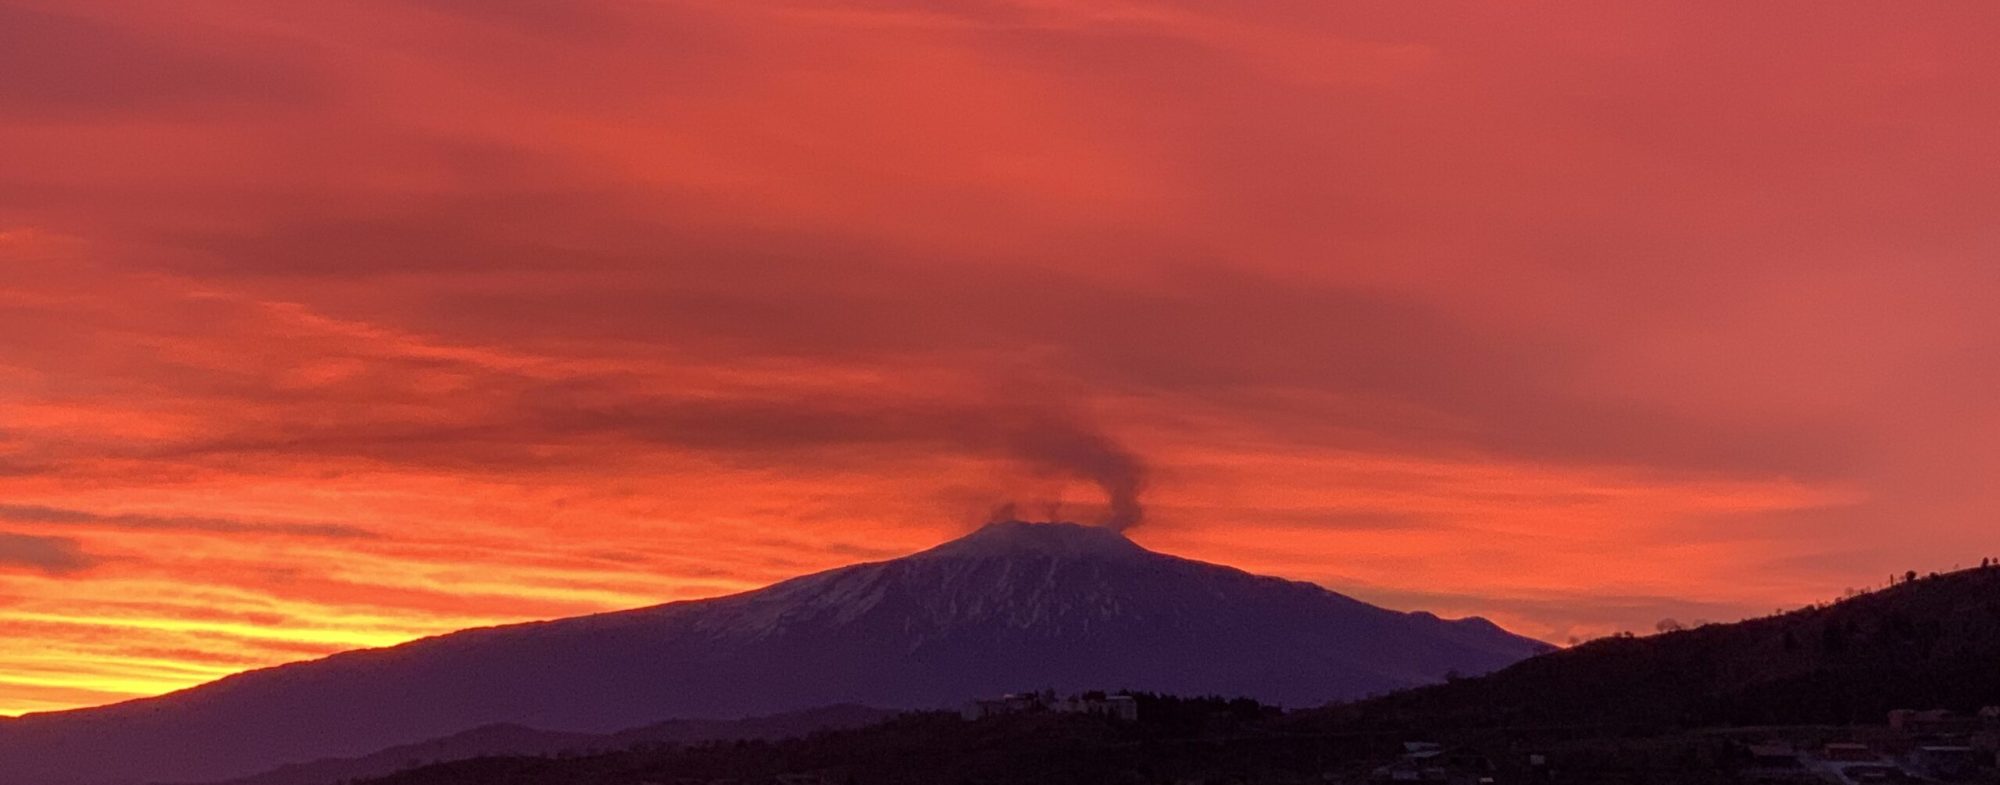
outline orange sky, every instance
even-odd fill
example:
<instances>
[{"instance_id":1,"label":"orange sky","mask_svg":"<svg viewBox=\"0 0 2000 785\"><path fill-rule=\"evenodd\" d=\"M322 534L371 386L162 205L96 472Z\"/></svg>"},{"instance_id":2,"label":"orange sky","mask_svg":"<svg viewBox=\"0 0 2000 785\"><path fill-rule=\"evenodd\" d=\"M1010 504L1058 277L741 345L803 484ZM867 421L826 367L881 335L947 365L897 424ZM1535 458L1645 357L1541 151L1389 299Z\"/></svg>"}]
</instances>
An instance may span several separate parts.
<instances>
[{"instance_id":1,"label":"orange sky","mask_svg":"<svg viewBox=\"0 0 2000 785\"><path fill-rule=\"evenodd\" d=\"M1392 607L1484 615L1547 640L1762 613L1997 551L2000 195L1999 10L1986 3L1772 3L874 2L411 0L344 3L0 1L0 714L66 708L167 691L243 669L464 627L714 595L857 560L898 556L969 529L1001 501L1101 516L1103 497L1079 472L1019 445L1041 433L1120 445L1148 467L1146 546L1315 582Z\"/></svg>"}]
</instances>

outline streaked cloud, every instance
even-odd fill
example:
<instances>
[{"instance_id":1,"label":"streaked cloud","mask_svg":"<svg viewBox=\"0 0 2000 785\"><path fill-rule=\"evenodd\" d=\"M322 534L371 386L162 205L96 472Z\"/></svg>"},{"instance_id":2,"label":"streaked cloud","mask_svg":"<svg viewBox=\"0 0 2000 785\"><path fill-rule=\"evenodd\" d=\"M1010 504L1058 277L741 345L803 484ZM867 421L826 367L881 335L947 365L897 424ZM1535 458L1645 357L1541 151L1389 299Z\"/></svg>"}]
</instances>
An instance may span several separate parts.
<instances>
[{"instance_id":1,"label":"streaked cloud","mask_svg":"<svg viewBox=\"0 0 2000 785\"><path fill-rule=\"evenodd\" d=\"M27 568L53 576L62 576L85 571L96 565L99 560L84 552L79 542L69 538L38 536L0 531L0 568Z\"/></svg>"},{"instance_id":2,"label":"streaked cloud","mask_svg":"<svg viewBox=\"0 0 2000 785\"><path fill-rule=\"evenodd\" d=\"M264 533L313 537L328 537L341 538L375 536L369 530L355 526L340 524L258 522L204 517L124 513L103 514L77 510L31 505L0 504L0 520L19 523L54 524L83 524L105 528L174 530L222 533Z\"/></svg>"}]
</instances>

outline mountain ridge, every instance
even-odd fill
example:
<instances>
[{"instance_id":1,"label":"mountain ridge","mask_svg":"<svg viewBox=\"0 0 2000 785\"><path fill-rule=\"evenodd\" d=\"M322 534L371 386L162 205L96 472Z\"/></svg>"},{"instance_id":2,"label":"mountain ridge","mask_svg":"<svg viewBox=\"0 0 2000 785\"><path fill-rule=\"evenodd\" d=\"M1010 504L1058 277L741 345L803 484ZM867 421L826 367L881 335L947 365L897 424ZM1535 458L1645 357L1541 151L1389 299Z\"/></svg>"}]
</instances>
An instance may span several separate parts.
<instances>
[{"instance_id":1,"label":"mountain ridge","mask_svg":"<svg viewBox=\"0 0 2000 785\"><path fill-rule=\"evenodd\" d=\"M1427 728L1481 727L1504 721L1520 726L1578 724L1601 728L1675 729L1730 725L1879 723L1892 708L1972 710L2000 703L2000 591L2000 565L1910 577L1897 585L1769 616L1642 637L1616 636L1586 643L1476 677L1322 709L1325 717L1378 727L1398 725Z\"/></svg>"},{"instance_id":2,"label":"mountain ridge","mask_svg":"<svg viewBox=\"0 0 2000 785\"><path fill-rule=\"evenodd\" d=\"M508 722L558 731L602 733L673 717L743 717L847 703L897 708L934 707L1021 688L1143 689L1190 694L1238 694L1289 705L1311 705L1489 671L1551 648L1480 622L1381 609L1314 585L1148 551L1115 532L1069 524L1002 522L908 557L835 568L734 595L579 617L475 629L231 676L194 689L90 710L29 716L0 727L0 781L30 785L109 785L142 779L220 780L298 761L358 754L485 725ZM50 749L90 750L55 765Z\"/></svg>"}]
</instances>

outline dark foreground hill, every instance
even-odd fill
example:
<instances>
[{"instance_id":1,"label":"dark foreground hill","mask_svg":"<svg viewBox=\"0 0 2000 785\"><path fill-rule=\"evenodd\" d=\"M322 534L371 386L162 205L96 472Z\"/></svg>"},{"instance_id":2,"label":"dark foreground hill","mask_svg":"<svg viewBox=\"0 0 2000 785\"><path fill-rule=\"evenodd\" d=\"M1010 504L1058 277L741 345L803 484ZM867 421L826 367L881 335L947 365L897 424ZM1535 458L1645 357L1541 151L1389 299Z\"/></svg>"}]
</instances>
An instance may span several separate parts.
<instances>
[{"instance_id":1,"label":"dark foreground hill","mask_svg":"<svg viewBox=\"0 0 2000 785\"><path fill-rule=\"evenodd\" d=\"M739 595L587 617L471 631L234 676L181 693L107 707L0 721L0 782L9 785L102 785L146 781L209 781L244 776L288 763L357 755L500 722L564 732L603 733L676 717L742 718L838 704L909 708L939 707L1027 687L1069 691L1127 688L1186 694L1244 695L1284 705L1310 705L1440 681L1447 673L1485 673L1549 648L1476 618L1456 621L1378 608L1315 586L1150 552L1109 529L1010 521L910 557L831 570Z\"/></svg>"},{"instance_id":2,"label":"dark foreground hill","mask_svg":"<svg viewBox=\"0 0 2000 785\"><path fill-rule=\"evenodd\" d=\"M1608 638L1529 660L1485 677L1407 691L1340 709L1346 722L1431 728L1593 726L1643 730L1737 725L1878 722L1892 709L1940 707L1968 711L2000 703L2000 567L1968 570L1919 579L1833 603L1771 617L1640 638Z\"/></svg>"},{"instance_id":3,"label":"dark foreground hill","mask_svg":"<svg viewBox=\"0 0 2000 785\"><path fill-rule=\"evenodd\" d=\"M610 734L591 734L549 731L508 724L484 726L442 738L393 747L368 755L349 758L334 758L284 766L262 774L232 780L220 785L332 785L383 776L422 765L492 756L571 756L665 745L687 745L721 741L776 740L806 736L817 732L862 727L892 719L898 712L859 706L836 706L791 713L735 720L674 720Z\"/></svg>"},{"instance_id":4,"label":"dark foreground hill","mask_svg":"<svg viewBox=\"0 0 2000 785\"><path fill-rule=\"evenodd\" d=\"M1190 699L1141 695L1140 720L1133 724L1094 716L1041 713L967 721L952 713L914 713L875 727L774 743L750 743L639 750L566 759L531 757L486 758L424 767L374 781L370 785L631 785L637 783L727 782L754 785L795 782L882 785L1112 785L1187 781L1268 782L1295 772L1318 771L1326 761L1324 750L1283 735L1275 709L1246 700ZM1358 757L1364 747L1347 745L1345 757Z\"/></svg>"}]
</instances>

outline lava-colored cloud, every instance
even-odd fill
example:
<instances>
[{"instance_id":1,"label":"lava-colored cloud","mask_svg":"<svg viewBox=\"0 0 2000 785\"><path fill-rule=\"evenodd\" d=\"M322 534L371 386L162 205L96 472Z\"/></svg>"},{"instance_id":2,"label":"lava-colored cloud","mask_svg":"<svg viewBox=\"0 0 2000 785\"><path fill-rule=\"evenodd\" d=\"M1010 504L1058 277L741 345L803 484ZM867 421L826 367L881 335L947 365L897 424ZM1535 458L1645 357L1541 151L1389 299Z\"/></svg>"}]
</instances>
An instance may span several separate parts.
<instances>
[{"instance_id":1,"label":"lava-colored cloud","mask_svg":"<svg viewBox=\"0 0 2000 785\"><path fill-rule=\"evenodd\" d=\"M1974 5L1874 9L1797 4L1634 7L1602 4L1079 3L1066 0L578 3L383 0L335 5L204 0L157 7L74 0L0 3L0 386L0 713L69 707L170 690L237 670L470 626L714 595L841 563L907 553L980 522L998 505L1107 518L1105 489L1144 488L1143 544L1448 614L1480 613L1551 641L1796 606L1903 570L1978 560L1995 513L1996 274L1993 14Z\"/></svg>"}]
</instances>

